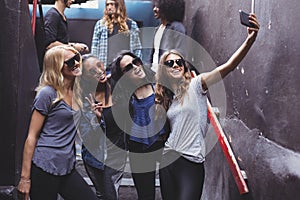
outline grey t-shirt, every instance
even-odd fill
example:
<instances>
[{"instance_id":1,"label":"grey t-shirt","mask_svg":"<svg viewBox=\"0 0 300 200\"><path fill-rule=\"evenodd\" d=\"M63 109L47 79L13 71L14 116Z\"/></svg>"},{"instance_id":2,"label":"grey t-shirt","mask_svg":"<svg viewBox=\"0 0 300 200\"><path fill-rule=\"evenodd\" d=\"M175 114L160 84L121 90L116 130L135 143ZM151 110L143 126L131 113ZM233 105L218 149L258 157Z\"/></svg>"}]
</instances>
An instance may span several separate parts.
<instances>
[{"instance_id":1,"label":"grey t-shirt","mask_svg":"<svg viewBox=\"0 0 300 200\"><path fill-rule=\"evenodd\" d=\"M171 132L167 141L166 142L164 152L165 153L171 150L175 150L177 152L182 156L187 159L193 162L200 163L205 160L205 143L204 139L207 129L207 102L206 91L203 91L201 80L201 76L197 76L191 80L189 88L182 104L176 99L174 99L168 111L167 112L167 116L170 122Z\"/></svg>"},{"instance_id":2,"label":"grey t-shirt","mask_svg":"<svg viewBox=\"0 0 300 200\"><path fill-rule=\"evenodd\" d=\"M75 163L75 151L74 147L75 137L77 130L74 121L73 115L77 113L67 104L62 100L53 105L53 101L57 95L55 89L49 86L44 86L38 93L34 101L32 110L36 110L46 117L35 150L33 158L33 163L45 171L51 174L58 175L65 175L71 172L74 167Z\"/></svg>"}]
</instances>

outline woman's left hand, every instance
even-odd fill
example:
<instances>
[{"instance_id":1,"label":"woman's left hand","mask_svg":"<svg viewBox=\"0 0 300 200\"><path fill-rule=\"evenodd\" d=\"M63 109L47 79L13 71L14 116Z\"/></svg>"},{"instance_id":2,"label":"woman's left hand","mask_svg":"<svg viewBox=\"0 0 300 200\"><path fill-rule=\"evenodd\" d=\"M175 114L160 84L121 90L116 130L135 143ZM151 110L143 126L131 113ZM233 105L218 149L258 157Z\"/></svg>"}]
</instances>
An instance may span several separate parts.
<instances>
[{"instance_id":1,"label":"woman's left hand","mask_svg":"<svg viewBox=\"0 0 300 200\"><path fill-rule=\"evenodd\" d=\"M255 39L259 30L260 26L260 25L255 14L254 13L250 13L249 20L249 22L255 26L256 27L247 27L248 33L248 37Z\"/></svg>"}]
</instances>

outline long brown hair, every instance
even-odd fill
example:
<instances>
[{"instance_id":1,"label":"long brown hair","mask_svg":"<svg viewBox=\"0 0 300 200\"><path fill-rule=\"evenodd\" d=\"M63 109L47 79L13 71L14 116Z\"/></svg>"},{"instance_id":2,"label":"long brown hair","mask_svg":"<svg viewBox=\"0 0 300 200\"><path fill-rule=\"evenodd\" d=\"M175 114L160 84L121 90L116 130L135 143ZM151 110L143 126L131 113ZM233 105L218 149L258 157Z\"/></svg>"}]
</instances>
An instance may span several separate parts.
<instances>
[{"instance_id":1,"label":"long brown hair","mask_svg":"<svg viewBox=\"0 0 300 200\"><path fill-rule=\"evenodd\" d=\"M109 33L112 33L113 31L114 22L115 23L116 23L118 27L118 32L121 33L129 33L129 29L127 24L126 22L128 18L125 4L124 0L113 0L115 1L116 13L115 13L112 15L109 14L106 8L104 10L103 22L104 24L108 29ZM107 0L105 2L106 4Z\"/></svg>"},{"instance_id":2,"label":"long brown hair","mask_svg":"<svg viewBox=\"0 0 300 200\"><path fill-rule=\"evenodd\" d=\"M165 62L167 57L172 54L178 55L180 58L184 60L184 57L177 51L175 50L171 50L167 51L161 56L159 64L156 75L157 83L156 81L155 94L155 99L156 103L162 105L167 112L172 102L174 94L175 96L174 98L178 99L180 103L183 103L184 97L189 87L189 85L191 81L191 74L185 62L185 60L183 64L184 66L184 74L181 80L180 80L178 89L174 92L168 87L172 86L170 84L170 79L166 71L166 68L163 63Z\"/></svg>"}]
</instances>

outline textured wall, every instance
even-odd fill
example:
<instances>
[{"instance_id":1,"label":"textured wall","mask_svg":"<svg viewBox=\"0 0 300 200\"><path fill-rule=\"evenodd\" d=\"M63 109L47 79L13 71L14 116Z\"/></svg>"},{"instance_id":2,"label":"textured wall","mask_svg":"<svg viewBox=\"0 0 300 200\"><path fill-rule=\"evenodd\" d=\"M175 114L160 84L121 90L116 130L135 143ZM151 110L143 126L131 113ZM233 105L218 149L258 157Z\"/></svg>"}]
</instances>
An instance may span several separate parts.
<instances>
[{"instance_id":1,"label":"textured wall","mask_svg":"<svg viewBox=\"0 0 300 200\"><path fill-rule=\"evenodd\" d=\"M27 1L9 0L0 0L0 18L1 34L0 39L1 43L0 50L0 60L1 64L0 73L0 88L1 92L0 101L0 113L1 117L0 124L1 128L0 150L1 154L0 177L0 199L10 199L2 196L8 195L10 198L13 193L13 187L18 180L20 173L21 154L29 119L30 110L30 106L33 100L34 94L34 88L37 84L39 72L34 44L34 40L32 36L31 28L28 10Z\"/></svg>"},{"instance_id":2,"label":"textured wall","mask_svg":"<svg viewBox=\"0 0 300 200\"><path fill-rule=\"evenodd\" d=\"M300 188L300 138L299 85L300 42L298 35L300 31L299 18L300 0L256 1L256 13L261 24L261 28L255 44L238 68L225 79L226 99L227 110L222 119L224 129L230 139L232 147L238 159L240 166L247 172L250 194L240 196L224 156L218 144L207 154L206 173L203 200L233 200L244 199L267 200L294 200ZM30 27L30 21L26 1L8 0L0 0L0 22L1 28L0 59L1 63L0 74L0 95L1 130L0 150L2 157L0 168L0 200L3 192L12 193L11 187L15 185L20 172L20 158L29 118L30 109L39 72L34 43ZM189 35L203 46L217 65L225 62L244 40L246 36L246 30L239 22L238 10L242 9L246 11L250 10L250 1L209 0L204 1L194 0L187 0L185 24Z\"/></svg>"},{"instance_id":3,"label":"textured wall","mask_svg":"<svg viewBox=\"0 0 300 200\"><path fill-rule=\"evenodd\" d=\"M246 171L248 178L248 185L251 192L245 196L240 196L237 190L222 152L218 144L207 156L206 169L207 174L204 194L202 199L220 199L229 200L250 198L267 200L282 199L294 200L300 188L300 125L299 121L300 115L300 96L299 92L300 84L299 73L300 53L300 41L298 37L300 30L299 21L300 15L298 9L300 5L299 0L260 1L256 0L255 10L261 25L260 32L254 45L246 57L236 70L231 73L224 81L226 92L227 108L226 117L223 121L225 131L230 137L232 146L241 167ZM250 12L251 1L212 0L208 1L187 0L187 13L185 23L189 35L201 44L210 55L217 65L225 62L244 40L246 36L246 30L239 22L238 9Z\"/></svg>"}]
</instances>

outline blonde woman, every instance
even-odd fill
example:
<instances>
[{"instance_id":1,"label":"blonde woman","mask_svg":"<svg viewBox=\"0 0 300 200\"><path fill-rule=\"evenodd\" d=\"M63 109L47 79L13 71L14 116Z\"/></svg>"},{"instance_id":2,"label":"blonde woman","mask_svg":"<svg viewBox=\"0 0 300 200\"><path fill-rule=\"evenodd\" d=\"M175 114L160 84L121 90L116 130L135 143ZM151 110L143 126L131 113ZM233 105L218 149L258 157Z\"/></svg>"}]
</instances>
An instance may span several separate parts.
<instances>
[{"instance_id":1,"label":"blonde woman","mask_svg":"<svg viewBox=\"0 0 300 200\"><path fill-rule=\"evenodd\" d=\"M204 179L205 144L204 139L207 127L207 101L206 92L208 87L222 79L237 67L237 66L246 55L253 44L256 38L259 28L259 24L254 14L250 14L249 21L255 25L255 28L248 28L248 36L244 42L226 63L209 72L203 73L192 79L184 58L178 51L172 50L165 52L161 57L157 72L157 84L155 89L156 97L156 103L161 105L165 108L170 125L170 134L165 144L161 163L160 176L160 180L162 196L164 200L198 200L201 198Z\"/></svg>"},{"instance_id":2,"label":"blonde woman","mask_svg":"<svg viewBox=\"0 0 300 200\"><path fill-rule=\"evenodd\" d=\"M41 74L39 85L36 90L37 94L33 102L31 119L27 137L24 148L21 176L18 186L18 190L24 199L38 200L44 199L56 200L59 193L64 199L80 200L85 199L97 199L94 193L75 169L75 154L74 148L75 136L77 132L73 117L78 114L82 104L80 94L80 90L78 78L81 74L81 55L74 48L66 46L57 46L48 50L45 55L42 76Z\"/></svg>"}]
</instances>

